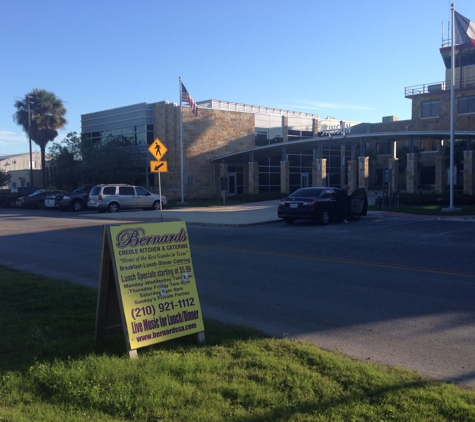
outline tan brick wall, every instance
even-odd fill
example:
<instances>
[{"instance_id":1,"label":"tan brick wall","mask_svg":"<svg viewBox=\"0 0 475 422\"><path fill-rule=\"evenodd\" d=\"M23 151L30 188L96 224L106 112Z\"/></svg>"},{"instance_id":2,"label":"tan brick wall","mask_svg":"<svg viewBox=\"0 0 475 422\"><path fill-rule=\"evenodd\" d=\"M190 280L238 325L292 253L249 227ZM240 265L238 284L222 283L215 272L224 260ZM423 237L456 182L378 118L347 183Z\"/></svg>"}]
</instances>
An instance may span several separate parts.
<instances>
[{"instance_id":1,"label":"tan brick wall","mask_svg":"<svg viewBox=\"0 0 475 422\"><path fill-rule=\"evenodd\" d=\"M357 182L358 178L357 173L357 161L355 160L349 160L348 163L348 181L349 191L352 192L356 189L358 185Z\"/></svg>"},{"instance_id":2,"label":"tan brick wall","mask_svg":"<svg viewBox=\"0 0 475 422\"><path fill-rule=\"evenodd\" d=\"M369 184L369 157L358 157L358 187L360 188L364 188L367 194L368 194Z\"/></svg>"},{"instance_id":3,"label":"tan brick wall","mask_svg":"<svg viewBox=\"0 0 475 422\"><path fill-rule=\"evenodd\" d=\"M450 100L451 96L449 88L447 90L431 93L421 94L410 97L412 100L412 120L406 120L384 123L371 124L371 132L378 132L403 131L407 130L411 131L424 130L450 130ZM460 89L456 89L454 93L455 101L455 107L454 112L455 118L454 125L456 130L474 130L475 126L475 114L458 114L458 99L461 97L475 95L475 89L471 88L464 88ZM440 113L439 117L421 118L421 106L422 102L439 100L439 109Z\"/></svg>"},{"instance_id":4,"label":"tan brick wall","mask_svg":"<svg viewBox=\"0 0 475 422\"><path fill-rule=\"evenodd\" d=\"M467 195L473 195L475 192L475 174L474 170L475 156L475 151L464 151L464 162L463 185L463 193Z\"/></svg>"},{"instance_id":5,"label":"tan brick wall","mask_svg":"<svg viewBox=\"0 0 475 422\"><path fill-rule=\"evenodd\" d=\"M439 155L435 157L435 193L440 193L444 192L445 187L447 183L447 171L445 163L445 157Z\"/></svg>"},{"instance_id":6,"label":"tan brick wall","mask_svg":"<svg viewBox=\"0 0 475 422\"><path fill-rule=\"evenodd\" d=\"M413 153L407 153L407 159L406 182L406 188L407 192L411 193L415 193L417 188L417 155Z\"/></svg>"},{"instance_id":7,"label":"tan brick wall","mask_svg":"<svg viewBox=\"0 0 475 422\"><path fill-rule=\"evenodd\" d=\"M259 170L258 163L256 162L249 162L248 165L248 169L249 175L247 180L249 181L249 193L252 194L258 194L259 192Z\"/></svg>"},{"instance_id":8,"label":"tan brick wall","mask_svg":"<svg viewBox=\"0 0 475 422\"><path fill-rule=\"evenodd\" d=\"M327 172L326 168L327 166L327 159L318 159L312 162L312 174L313 186L320 187L326 186L326 182Z\"/></svg>"},{"instance_id":9,"label":"tan brick wall","mask_svg":"<svg viewBox=\"0 0 475 422\"><path fill-rule=\"evenodd\" d=\"M212 158L241 150L249 149L254 147L255 130L255 119L253 114L200 108L198 117L194 116L189 107L184 105L183 110L184 189L186 196L188 192L188 177L193 176L193 197L209 197L219 192L219 169L215 169L215 165L210 162ZM171 198L179 198L181 194L180 126L180 107L166 102L156 103L154 110L155 128L154 136L159 138L168 150L163 160L168 162L168 173L161 173L162 193ZM152 154L149 159L153 159Z\"/></svg>"},{"instance_id":10,"label":"tan brick wall","mask_svg":"<svg viewBox=\"0 0 475 422\"><path fill-rule=\"evenodd\" d=\"M289 173L290 163L287 161L281 161L280 164L280 179L281 187L280 192L282 193L286 193L286 194L290 193L289 177Z\"/></svg>"}]
</instances>

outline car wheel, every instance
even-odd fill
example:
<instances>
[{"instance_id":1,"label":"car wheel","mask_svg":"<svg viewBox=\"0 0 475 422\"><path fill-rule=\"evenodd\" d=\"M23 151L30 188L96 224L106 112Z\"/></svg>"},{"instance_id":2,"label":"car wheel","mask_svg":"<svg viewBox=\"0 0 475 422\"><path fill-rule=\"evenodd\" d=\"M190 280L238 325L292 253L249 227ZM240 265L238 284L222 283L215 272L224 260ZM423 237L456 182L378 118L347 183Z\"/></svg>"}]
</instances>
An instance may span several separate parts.
<instances>
[{"instance_id":1,"label":"car wheel","mask_svg":"<svg viewBox=\"0 0 475 422\"><path fill-rule=\"evenodd\" d=\"M83 205L83 203L81 201L77 200L72 203L72 207L73 211L79 212L80 211L84 208Z\"/></svg>"},{"instance_id":2,"label":"car wheel","mask_svg":"<svg viewBox=\"0 0 475 422\"><path fill-rule=\"evenodd\" d=\"M328 211L327 210L323 210L319 218L319 221L321 225L326 225L328 224L330 220L330 216Z\"/></svg>"},{"instance_id":3,"label":"car wheel","mask_svg":"<svg viewBox=\"0 0 475 422\"><path fill-rule=\"evenodd\" d=\"M152 206L152 209L156 211L159 211L160 209L160 201L155 201Z\"/></svg>"},{"instance_id":4,"label":"car wheel","mask_svg":"<svg viewBox=\"0 0 475 422\"><path fill-rule=\"evenodd\" d=\"M361 218L361 214L351 214L350 217L350 219L356 221L360 219Z\"/></svg>"},{"instance_id":5,"label":"car wheel","mask_svg":"<svg viewBox=\"0 0 475 422\"><path fill-rule=\"evenodd\" d=\"M39 200L36 205L37 208L41 210L45 209L45 201L43 200Z\"/></svg>"},{"instance_id":6,"label":"car wheel","mask_svg":"<svg viewBox=\"0 0 475 422\"><path fill-rule=\"evenodd\" d=\"M289 224L290 225L294 223L295 221L295 219L293 218L284 218L285 223Z\"/></svg>"},{"instance_id":7,"label":"car wheel","mask_svg":"<svg viewBox=\"0 0 475 422\"><path fill-rule=\"evenodd\" d=\"M120 207L118 203L114 202L113 202L108 205L107 210L110 213L115 213L119 211Z\"/></svg>"}]
</instances>

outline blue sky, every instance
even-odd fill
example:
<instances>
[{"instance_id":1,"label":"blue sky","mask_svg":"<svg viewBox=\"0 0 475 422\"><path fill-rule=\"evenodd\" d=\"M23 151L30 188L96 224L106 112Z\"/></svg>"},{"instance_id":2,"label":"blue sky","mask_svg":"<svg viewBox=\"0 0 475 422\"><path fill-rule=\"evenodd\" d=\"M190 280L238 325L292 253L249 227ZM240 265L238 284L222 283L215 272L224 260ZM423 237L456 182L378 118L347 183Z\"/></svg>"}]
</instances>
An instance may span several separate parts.
<instances>
[{"instance_id":1,"label":"blue sky","mask_svg":"<svg viewBox=\"0 0 475 422\"><path fill-rule=\"evenodd\" d=\"M34 88L50 90L63 100L68 111L66 130L59 132L58 141L69 132L80 132L80 118L82 114L138 103L162 101L179 102L179 75L195 101L215 99L301 111L353 121L380 122L383 116L396 115L400 120L411 118L411 101L404 97L404 87L442 81L445 75L440 52L443 25L447 39L451 2L446 0L291 0L0 0L0 82L0 156L29 152L27 137L13 121L14 102ZM454 4L458 12L475 22L475 3L471 0L459 0Z\"/></svg>"}]
</instances>

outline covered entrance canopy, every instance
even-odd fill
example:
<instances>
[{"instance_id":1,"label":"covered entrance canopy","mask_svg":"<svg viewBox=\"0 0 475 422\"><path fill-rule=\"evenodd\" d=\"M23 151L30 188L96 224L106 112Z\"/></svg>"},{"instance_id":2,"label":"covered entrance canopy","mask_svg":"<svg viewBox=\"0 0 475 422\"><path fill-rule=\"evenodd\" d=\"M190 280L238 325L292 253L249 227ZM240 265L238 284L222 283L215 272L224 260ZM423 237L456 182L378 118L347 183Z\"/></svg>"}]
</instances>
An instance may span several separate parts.
<instances>
[{"instance_id":1,"label":"covered entrance canopy","mask_svg":"<svg viewBox=\"0 0 475 422\"><path fill-rule=\"evenodd\" d=\"M439 175L433 183L436 191L443 191L445 184L444 165L441 141L450 142L450 131L408 131L361 133L354 133L342 135L323 136L256 147L214 157L210 161L215 164L219 164L221 175L226 174L228 168L234 166L249 169L249 174L243 174L249 193L278 192L288 193L304 185L319 186L342 186L349 183L351 189L362 187L369 189L369 159L365 149L372 148L372 154L376 150L375 146L383 147L384 152L378 154L386 157L384 168L396 168L396 148L399 143L405 145L408 156L406 171L406 190L413 193L417 188L417 158L413 154L419 141L429 140L436 141L437 148L431 150L439 157L436 161L433 157L435 172ZM475 131L455 131L455 140L466 140L469 151L471 139L475 139ZM306 159L300 159L301 164L292 164L292 157L300 155ZM393 171L392 186L397 186L397 171ZM263 185L263 180L268 181L268 190ZM269 167L260 164L269 160ZM331 161L327 154L332 149Z\"/></svg>"},{"instance_id":2,"label":"covered entrance canopy","mask_svg":"<svg viewBox=\"0 0 475 422\"><path fill-rule=\"evenodd\" d=\"M219 156L210 159L211 162L216 163L242 164L259 160L266 157L279 155L284 159L287 154L296 153L302 150L314 149L316 152L315 158L322 158L318 152L324 148L345 145L352 145L360 147L360 155L364 156L364 152L367 143L386 142L400 142L405 141L409 143L409 150L413 152L414 141L422 139L450 140L450 131L415 131L393 132L361 133L354 133L343 136L339 135L318 137L289 142L284 142L263 146L253 148ZM455 140L465 139L469 142L475 138L475 131L455 131Z\"/></svg>"}]
</instances>

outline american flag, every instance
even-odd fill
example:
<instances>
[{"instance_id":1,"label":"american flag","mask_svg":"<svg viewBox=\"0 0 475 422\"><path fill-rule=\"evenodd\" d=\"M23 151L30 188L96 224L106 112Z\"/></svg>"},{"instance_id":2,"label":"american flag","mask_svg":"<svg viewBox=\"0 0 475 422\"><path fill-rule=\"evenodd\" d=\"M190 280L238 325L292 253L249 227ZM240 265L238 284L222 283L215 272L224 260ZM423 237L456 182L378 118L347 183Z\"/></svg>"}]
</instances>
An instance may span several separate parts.
<instances>
[{"instance_id":1,"label":"american flag","mask_svg":"<svg viewBox=\"0 0 475 422\"><path fill-rule=\"evenodd\" d=\"M191 96L186 89L183 83L181 83L182 92L181 97L182 95L182 101L185 102L189 103L191 110L196 117L198 114L198 107L197 105Z\"/></svg>"}]
</instances>

